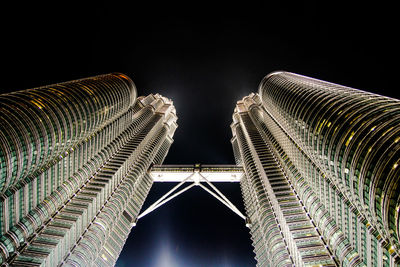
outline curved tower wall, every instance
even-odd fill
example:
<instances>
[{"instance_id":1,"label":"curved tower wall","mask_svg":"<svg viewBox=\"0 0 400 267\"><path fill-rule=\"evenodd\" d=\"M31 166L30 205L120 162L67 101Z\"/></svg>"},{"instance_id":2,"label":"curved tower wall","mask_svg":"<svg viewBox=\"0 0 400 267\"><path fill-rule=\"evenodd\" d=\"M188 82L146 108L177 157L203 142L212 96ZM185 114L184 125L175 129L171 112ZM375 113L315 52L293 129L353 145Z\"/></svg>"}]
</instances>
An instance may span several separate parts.
<instances>
[{"instance_id":1,"label":"curved tower wall","mask_svg":"<svg viewBox=\"0 0 400 267\"><path fill-rule=\"evenodd\" d=\"M294 187L293 180L288 177L287 171L279 161L281 157L288 160L282 153L281 149L268 128L263 118L265 112L258 95L252 94L237 103L233 117L233 122L231 126L233 135L232 141L235 157L238 164L242 165L245 173L240 182L241 188L249 223L255 253L258 266L337 266L339 260L327 243L327 239L319 229L313 220L311 215L301 200L301 195ZM349 251L351 256L347 252L346 257L356 256L353 251Z\"/></svg>"},{"instance_id":2,"label":"curved tower wall","mask_svg":"<svg viewBox=\"0 0 400 267\"><path fill-rule=\"evenodd\" d=\"M136 99L136 89L131 79L122 74L107 74L84 79L67 82L6 94L0 95L0 108L2 116L0 118L0 192L4 192L11 187L16 185L33 173L64 154L71 148L117 117L128 109Z\"/></svg>"},{"instance_id":3,"label":"curved tower wall","mask_svg":"<svg viewBox=\"0 0 400 267\"><path fill-rule=\"evenodd\" d=\"M296 191L301 201L320 231L338 262L345 265L395 266L399 256L399 192L400 126L400 101L395 99L287 72L276 72L266 76L260 84L259 91L260 109L256 112L249 111L252 122L261 124L260 132L265 132L276 159ZM234 150L237 145L234 137Z\"/></svg>"},{"instance_id":4,"label":"curved tower wall","mask_svg":"<svg viewBox=\"0 0 400 267\"><path fill-rule=\"evenodd\" d=\"M70 176L77 171L93 156L108 144L127 127L126 121L135 109L133 105L137 95L135 86L129 78L122 74L108 74L89 78L0 95L1 114L0 119L0 160L1 186L3 193L0 194L0 234L4 234L47 197Z\"/></svg>"},{"instance_id":5,"label":"curved tower wall","mask_svg":"<svg viewBox=\"0 0 400 267\"><path fill-rule=\"evenodd\" d=\"M0 262L18 266L77 266L113 266L133 225L150 188L153 182L147 172L151 164L161 164L173 141L172 137L176 128L176 113L172 101L159 95L152 95L136 98L136 90L131 80L123 74L108 74L52 86L42 87L44 91L49 90L60 97L72 111L68 111L64 108L59 108L60 113L56 113L53 95L40 96L41 110L36 105L23 107L29 112L40 114L42 119L34 122L36 127L43 130L40 134L48 133L50 122L63 122L65 126L75 125L69 133L62 132L68 127L59 129L54 126L50 133L56 132L64 138L70 137L71 142L60 144L55 154L54 149L43 157L43 164L27 176L5 190L0 203L1 213ZM37 89L13 93L21 98ZM26 127L20 135L29 135L30 128ZM9 122L10 117L2 116L1 120ZM12 144L7 144L6 149L11 150ZM43 145L44 150L49 148L40 143L34 146ZM32 146L26 152L33 153ZM69 92L69 99L65 96Z\"/></svg>"}]
</instances>

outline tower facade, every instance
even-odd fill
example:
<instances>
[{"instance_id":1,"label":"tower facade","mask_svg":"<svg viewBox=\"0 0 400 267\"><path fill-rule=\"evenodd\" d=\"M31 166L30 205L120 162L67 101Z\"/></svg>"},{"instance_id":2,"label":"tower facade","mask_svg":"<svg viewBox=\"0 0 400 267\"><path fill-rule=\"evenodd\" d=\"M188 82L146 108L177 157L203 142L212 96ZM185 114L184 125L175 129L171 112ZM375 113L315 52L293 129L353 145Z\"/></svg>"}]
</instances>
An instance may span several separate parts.
<instances>
[{"instance_id":1,"label":"tower facade","mask_svg":"<svg viewBox=\"0 0 400 267\"><path fill-rule=\"evenodd\" d=\"M152 164L161 164L173 141L172 137L177 127L175 109L171 100L156 94L145 97L137 97L136 89L131 79L124 75L116 73L104 75L7 94L0 95L0 199L0 263L15 266L113 266L136 219L153 181L148 172Z\"/></svg>"},{"instance_id":2,"label":"tower facade","mask_svg":"<svg viewBox=\"0 0 400 267\"><path fill-rule=\"evenodd\" d=\"M246 176L240 181L247 213L251 223L251 233L258 266L318 266L396 266L399 258L399 198L400 122L400 101L386 97L286 72L276 72L266 76L260 84L259 94L252 94L237 102L231 127L233 133L232 144L237 164L243 165Z\"/></svg>"},{"instance_id":3,"label":"tower facade","mask_svg":"<svg viewBox=\"0 0 400 267\"><path fill-rule=\"evenodd\" d=\"M231 141L237 166L159 166L163 161L173 141L177 117L172 101L157 94L138 98L132 79L122 74L115 73L0 95L0 264L6 266L114 266L132 226L136 224L137 220L194 186L200 186L242 218L250 229L258 266L398 266L400 251L400 187L400 101L390 98L286 72L273 72L261 81L258 94L251 94L238 101L233 116ZM247 217L210 182L233 182L240 181ZM153 183L158 181L171 181L180 183L139 215L141 207ZM186 182L189 186L174 192Z\"/></svg>"}]
</instances>

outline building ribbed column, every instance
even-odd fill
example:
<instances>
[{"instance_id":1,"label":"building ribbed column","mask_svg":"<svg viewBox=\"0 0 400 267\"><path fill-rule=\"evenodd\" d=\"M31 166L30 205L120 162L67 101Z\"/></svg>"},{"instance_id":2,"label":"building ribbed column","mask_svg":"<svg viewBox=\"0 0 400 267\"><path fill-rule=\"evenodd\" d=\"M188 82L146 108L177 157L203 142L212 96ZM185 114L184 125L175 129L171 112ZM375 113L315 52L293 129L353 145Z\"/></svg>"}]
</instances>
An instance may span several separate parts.
<instances>
[{"instance_id":1,"label":"building ribbed column","mask_svg":"<svg viewBox=\"0 0 400 267\"><path fill-rule=\"evenodd\" d=\"M60 264L68 265L91 266L95 264L102 266L113 266L133 225L150 188L153 182L147 172L152 163L160 164L165 157L172 142L172 137L177 127L175 109L171 101L159 95L150 95L146 97L140 97L134 102L137 94L120 94L113 91L112 86L121 87L114 90L121 90L134 84L123 74L112 74L66 83L68 90L88 91L95 106L86 108L92 109L87 118L94 120L81 122L93 127L92 131L77 138L75 133L71 134L76 142L64 153L47 163L32 175L27 176L26 183L8 188L1 202L2 220L2 234L0 238L0 263L10 263L14 266L56 266ZM70 98L70 105L76 108L81 102ZM120 84L115 84L114 78L121 80ZM88 85L93 83L95 90ZM98 99L94 94L99 92Z\"/></svg>"},{"instance_id":2,"label":"building ribbed column","mask_svg":"<svg viewBox=\"0 0 400 267\"><path fill-rule=\"evenodd\" d=\"M270 195L266 192L264 183L262 178L258 172L247 140L241 128L237 129L237 136L243 157L244 167L246 174L241 181L241 187L244 198L247 214L251 221L251 233L258 266L291 266L293 263L291 259L286 245L287 243L284 239L280 228L276 213L270 200Z\"/></svg>"},{"instance_id":3,"label":"building ribbed column","mask_svg":"<svg viewBox=\"0 0 400 267\"><path fill-rule=\"evenodd\" d=\"M0 101L4 111L0 117L1 123L0 136L17 137L23 140L15 143L1 142L0 155L0 164L7 164L0 168L3 178L11 183L0 196L0 234L7 232L42 201L47 197L69 177L82 167L87 161L98 153L123 131L130 124L126 123L140 108L132 104L136 97L136 90L132 81L123 74L108 74L80 80L12 93L0 96ZM80 119L68 123L73 128L78 130L73 135L74 142L59 142L65 140L66 128L61 126L60 122L66 122L67 114L76 114L72 117ZM7 172L7 168L18 170L25 169L25 174L15 171L11 178L14 182L7 178L13 172ZM12 133L15 129L6 125L12 123L19 128L18 133ZM21 116L20 121L8 116L12 110L15 116ZM7 159L15 158L14 164ZM62 101L67 106L62 106L58 101ZM44 155L36 157L39 152ZM29 124L35 128L28 128ZM44 135L49 136L47 140Z\"/></svg>"},{"instance_id":4,"label":"building ribbed column","mask_svg":"<svg viewBox=\"0 0 400 267\"><path fill-rule=\"evenodd\" d=\"M399 134L400 130L400 101L394 99L286 72L277 72L266 76L260 85L260 94L265 112L262 118L281 147L285 155L289 157L297 172L305 179L318 202L328 211L329 215L360 255L364 263L373 266L393 266L398 259L399 251L399 228L398 215L400 203L398 190L399 171L397 167L400 156Z\"/></svg>"},{"instance_id":5,"label":"building ribbed column","mask_svg":"<svg viewBox=\"0 0 400 267\"><path fill-rule=\"evenodd\" d=\"M71 196L75 194L79 187L87 181L89 177L93 176L100 171L103 165L114 157L123 144L123 138L129 134L135 135L142 130L151 117L151 111L147 110L137 117L137 119L132 122L131 127L126 130L110 144L104 148L96 155L79 169L79 170L66 180L58 187L35 208L30 211L28 215L22 218L18 224L14 226L1 237L0 247L7 247L7 249L3 249L4 259L8 258L10 254L16 251L30 239L35 229L37 229L47 222L51 217L65 202L69 200ZM38 185L43 187L45 186L44 182ZM44 188L39 188L42 192ZM25 229L31 229L28 231Z\"/></svg>"},{"instance_id":6,"label":"building ribbed column","mask_svg":"<svg viewBox=\"0 0 400 267\"><path fill-rule=\"evenodd\" d=\"M120 114L127 111L136 99L136 89L132 81L126 76L122 74L108 74L89 78L21 91L0 95L1 115L0 120L0 165L0 191L3 192L40 168L50 161L66 152L78 142L89 136L97 129L115 118Z\"/></svg>"},{"instance_id":7,"label":"building ribbed column","mask_svg":"<svg viewBox=\"0 0 400 267\"><path fill-rule=\"evenodd\" d=\"M336 263L328 245L307 211L287 176L284 170L276 159L273 152L274 148L270 140L263 130L254 114L261 111L260 101L257 94L238 102L234 115L234 122L231 127L234 135L232 142L237 162L242 162L246 175L241 181L241 186L248 216L251 223L251 232L258 266L336 266Z\"/></svg>"},{"instance_id":8,"label":"building ribbed column","mask_svg":"<svg viewBox=\"0 0 400 267\"><path fill-rule=\"evenodd\" d=\"M329 210L332 206L325 206L323 202L316 195L312 190L313 186L317 187L316 182L310 186L308 176L303 176L298 170L296 166L305 166L307 163L300 152L283 133L279 127L268 116L261 108L252 108L251 111L252 118L257 122L256 124L260 132L270 145L270 147L279 166L285 174L290 185L307 214L307 216L321 237L328 249L334 253L336 259L344 266L357 266L362 265L359 253L355 250L353 245L341 230L330 215ZM292 152L289 158L282 148L283 146L287 150ZM328 194L334 194L336 193L328 190ZM321 176L319 176L320 181L325 179ZM275 139L274 135L278 137L279 142ZM312 165L307 168L313 168ZM299 152L297 154L292 151ZM294 161L290 160L294 157Z\"/></svg>"}]
</instances>

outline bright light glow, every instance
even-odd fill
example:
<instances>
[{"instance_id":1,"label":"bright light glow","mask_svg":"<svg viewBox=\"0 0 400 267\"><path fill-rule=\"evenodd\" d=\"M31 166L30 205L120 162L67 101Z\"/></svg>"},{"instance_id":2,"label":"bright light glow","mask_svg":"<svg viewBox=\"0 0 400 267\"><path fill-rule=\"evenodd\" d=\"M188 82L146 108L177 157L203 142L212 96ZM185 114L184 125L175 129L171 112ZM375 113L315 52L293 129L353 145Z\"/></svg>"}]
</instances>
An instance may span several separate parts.
<instances>
[{"instance_id":1,"label":"bright light glow","mask_svg":"<svg viewBox=\"0 0 400 267\"><path fill-rule=\"evenodd\" d=\"M168 236L164 236L162 243L161 243L158 251L159 252L154 255L156 260L156 264L153 266L166 267L174 267L181 266L177 260L176 262L176 256L174 252L174 249L171 248L170 240Z\"/></svg>"},{"instance_id":2,"label":"bright light glow","mask_svg":"<svg viewBox=\"0 0 400 267\"><path fill-rule=\"evenodd\" d=\"M348 146L353 137L355 133L356 132L352 131L349 138L348 139L345 145L346 146Z\"/></svg>"}]
</instances>

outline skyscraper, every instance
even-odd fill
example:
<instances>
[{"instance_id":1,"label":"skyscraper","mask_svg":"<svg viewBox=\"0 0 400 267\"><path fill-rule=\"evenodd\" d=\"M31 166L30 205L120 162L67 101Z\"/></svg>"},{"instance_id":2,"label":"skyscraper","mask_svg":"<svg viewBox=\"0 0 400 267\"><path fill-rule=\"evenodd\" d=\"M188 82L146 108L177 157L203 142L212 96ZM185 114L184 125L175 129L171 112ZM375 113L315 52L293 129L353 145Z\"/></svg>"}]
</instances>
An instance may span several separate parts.
<instances>
[{"instance_id":1,"label":"skyscraper","mask_svg":"<svg viewBox=\"0 0 400 267\"><path fill-rule=\"evenodd\" d=\"M115 73L6 94L0 96L0 187L1 192L0 211L0 263L18 266L113 266L152 184L148 171L152 164L161 164L172 142L172 137L177 126L175 108L170 100L157 94L144 97L137 97L135 85L126 75Z\"/></svg>"},{"instance_id":2,"label":"skyscraper","mask_svg":"<svg viewBox=\"0 0 400 267\"><path fill-rule=\"evenodd\" d=\"M237 166L221 165L161 165L173 141L177 117L172 101L157 94L138 98L133 81L123 74L115 73L0 95L0 264L7 266L114 266L131 229L138 220L194 186L199 186L241 217L250 230L258 266L399 266L400 167L400 101L390 98L286 72L275 72L266 76L260 84L258 94L253 93L237 102L231 126L233 137L231 141ZM212 182L240 182L247 217L214 186ZM141 208L153 183L158 181L180 182L140 215ZM190 183L187 187L179 189L184 183Z\"/></svg>"},{"instance_id":3,"label":"skyscraper","mask_svg":"<svg viewBox=\"0 0 400 267\"><path fill-rule=\"evenodd\" d=\"M251 233L258 266L320 266L395 266L399 259L399 197L400 123L400 101L386 97L286 72L275 72L266 76L260 84L259 94L252 94L237 102L231 127L233 133L232 144L237 164L242 165L246 175L240 182L247 212L251 225Z\"/></svg>"}]
</instances>

